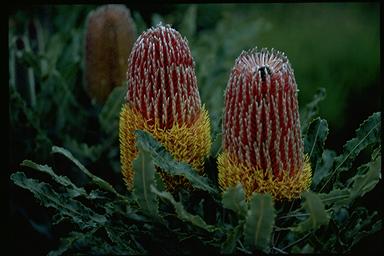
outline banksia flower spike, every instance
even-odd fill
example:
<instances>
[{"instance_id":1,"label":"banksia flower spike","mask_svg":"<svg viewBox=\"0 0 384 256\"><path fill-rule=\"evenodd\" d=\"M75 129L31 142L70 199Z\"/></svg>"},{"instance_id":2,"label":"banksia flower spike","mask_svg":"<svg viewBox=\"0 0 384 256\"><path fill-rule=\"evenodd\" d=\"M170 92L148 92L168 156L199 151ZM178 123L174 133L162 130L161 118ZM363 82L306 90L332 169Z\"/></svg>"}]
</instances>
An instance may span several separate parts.
<instances>
[{"instance_id":1,"label":"banksia flower spike","mask_svg":"<svg viewBox=\"0 0 384 256\"><path fill-rule=\"evenodd\" d=\"M223 190L240 182L243 186L248 197L254 192L269 193L277 200L298 198L301 192L308 190L311 182L311 169L308 157L304 155L300 127L297 96L297 87L293 71L287 58L283 53L274 50L270 51L263 49L259 52L257 48L243 53L237 58L230 75L225 94L225 110L223 124L223 152L218 156L219 185Z\"/></svg>"},{"instance_id":2,"label":"banksia flower spike","mask_svg":"<svg viewBox=\"0 0 384 256\"><path fill-rule=\"evenodd\" d=\"M84 76L86 90L90 97L99 103L104 103L114 87L122 85L124 81L127 68L129 55L136 38L136 28L129 11L124 5L104 5L89 14L86 23L85 50L85 71Z\"/></svg>"},{"instance_id":3,"label":"banksia flower spike","mask_svg":"<svg viewBox=\"0 0 384 256\"><path fill-rule=\"evenodd\" d=\"M128 188L132 188L133 177L132 162L137 154L134 131L138 129L144 130L152 134L177 160L187 162L200 172L203 170L204 158L208 156L211 147L210 130L210 124L207 111L201 104L194 68L194 62L187 41L175 30L169 26L158 25L143 32L136 42L130 55L127 74L128 82L128 89L125 102L121 111L119 132L122 172ZM169 190L173 190L180 186L184 186L188 184L184 178L167 176L164 171L159 171Z\"/></svg>"}]
</instances>

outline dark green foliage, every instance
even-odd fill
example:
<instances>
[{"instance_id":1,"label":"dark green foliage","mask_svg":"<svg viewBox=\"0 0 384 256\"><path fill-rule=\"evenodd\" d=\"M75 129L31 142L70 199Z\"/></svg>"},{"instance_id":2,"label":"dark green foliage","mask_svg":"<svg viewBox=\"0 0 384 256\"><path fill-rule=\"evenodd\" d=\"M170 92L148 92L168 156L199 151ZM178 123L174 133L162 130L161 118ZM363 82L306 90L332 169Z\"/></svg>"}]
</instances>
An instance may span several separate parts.
<instances>
[{"instance_id":1,"label":"dark green foliage","mask_svg":"<svg viewBox=\"0 0 384 256\"><path fill-rule=\"evenodd\" d=\"M239 183L237 186L229 188L225 191L224 192L222 196L222 203L224 208L233 210L235 212L239 215L243 216L245 215L247 210L247 206L245 200L245 193L241 184Z\"/></svg>"},{"instance_id":2,"label":"dark green foliage","mask_svg":"<svg viewBox=\"0 0 384 256\"><path fill-rule=\"evenodd\" d=\"M250 206L246 218L244 229L244 237L246 245L250 248L254 248L268 252L270 249L270 240L275 220L275 211L272 198L270 194L261 195L263 194L254 193L250 200Z\"/></svg>"},{"instance_id":3,"label":"dark green foliage","mask_svg":"<svg viewBox=\"0 0 384 256\"><path fill-rule=\"evenodd\" d=\"M136 143L139 153L133 164L135 172L133 192L127 191L120 172L118 131L120 110L126 93L127 83L114 89L103 106L92 103L83 90L83 32L85 18L93 6L77 6L44 7L45 12L52 13L49 20L34 14L33 20L23 11L9 18L9 100L11 185L28 191L48 214L54 227L58 227L57 245L48 255L72 255L203 254L253 254L262 252L277 253L350 253L362 239L383 230L381 213L365 207L364 202L381 183L381 112L374 113L358 127L354 136L345 144L342 152L327 148L327 137L331 135L334 128L330 119L326 120L319 116L320 105L332 110L326 115L333 117L333 123L344 109L334 102L344 97L343 85L335 82L354 81L362 82L376 74L375 66L365 61L370 58L354 52L357 56L351 64L348 77L339 66L326 66L328 58L312 64L316 66L316 74L308 72L308 54L299 59L300 38L281 40L282 30L274 34L284 46L295 70L300 91L299 98L303 103L300 113L305 153L309 156L313 174L311 190L303 193L301 199L288 202L275 202L270 195L254 193L247 201L241 184L220 192L217 183L217 156L222 150L222 122L223 94L231 68L241 51L257 46L278 47L259 44L274 26L278 28L286 15L278 15L273 23L264 14L255 18L254 11L264 10L268 6L260 5L255 8L249 6L179 5L176 12L168 16L152 15L149 20L155 25L160 21L171 23L187 38L196 64L196 73L202 102L209 111L212 131L212 150L205 166L206 176L199 176L190 165L176 160L157 140L144 131L136 130ZM172 176L183 176L192 184L193 190L182 189L173 193L166 191L157 171L157 166ZM318 44L306 43L305 48L316 47L316 55L331 54L340 64L346 56L334 54L344 49L331 47L332 53L327 53L330 47L318 48ZM138 12L133 11L132 15L139 33L148 27ZM329 87L327 100L325 90L320 87L309 103L305 102L319 85ZM31 36L27 25L31 20L37 36ZM371 42L362 37L363 49L369 49ZM323 84L317 81L318 77L332 84ZM333 69L338 79L331 80ZM299 28L302 24L292 20ZM274 12L279 13L280 7L276 7Z\"/></svg>"},{"instance_id":4,"label":"dark green foliage","mask_svg":"<svg viewBox=\"0 0 384 256\"><path fill-rule=\"evenodd\" d=\"M191 183L193 187L211 192L216 192L216 189L208 184L208 179L204 177L198 175L196 171L194 171L190 165L181 162L175 161L170 153L166 151L164 147L153 138L149 133L142 131L136 131L137 139L137 144L143 149L149 151L154 161L154 163L165 171L172 175L176 175L183 176L188 179Z\"/></svg>"},{"instance_id":5,"label":"dark green foliage","mask_svg":"<svg viewBox=\"0 0 384 256\"><path fill-rule=\"evenodd\" d=\"M324 204L321 200L318 195L312 192L305 192L304 191L303 196L305 200L303 204L304 209L305 209L309 216L305 221L301 222L298 226L293 229L295 232L304 233L309 231L318 229L321 225L327 225L329 220L329 217L325 210Z\"/></svg>"},{"instance_id":6,"label":"dark green foliage","mask_svg":"<svg viewBox=\"0 0 384 256\"><path fill-rule=\"evenodd\" d=\"M155 167L149 155L139 144L138 146L139 154L133 162L133 168L135 172L134 177L134 183L133 194L138 204L143 211L149 215L155 218L158 216L158 201L154 193L152 193L151 188L155 183Z\"/></svg>"}]
</instances>

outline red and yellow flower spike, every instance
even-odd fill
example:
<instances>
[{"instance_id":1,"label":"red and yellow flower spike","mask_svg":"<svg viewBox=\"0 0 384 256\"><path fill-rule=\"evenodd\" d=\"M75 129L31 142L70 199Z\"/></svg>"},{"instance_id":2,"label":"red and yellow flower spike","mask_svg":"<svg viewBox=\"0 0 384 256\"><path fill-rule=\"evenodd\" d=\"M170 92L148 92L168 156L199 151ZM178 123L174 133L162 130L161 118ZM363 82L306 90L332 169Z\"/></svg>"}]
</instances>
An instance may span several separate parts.
<instances>
[{"instance_id":1,"label":"red and yellow flower spike","mask_svg":"<svg viewBox=\"0 0 384 256\"><path fill-rule=\"evenodd\" d=\"M128 188L132 189L133 175L132 162L137 154L134 131L138 129L147 131L160 141L164 146L177 160L187 162L200 172L203 170L204 160L208 155L211 147L210 128L210 123L207 111L201 104L194 68L194 62L187 41L174 29L168 26L159 25L142 33L136 42L129 57L127 74L128 82L128 88L126 99L121 111L119 132L122 173ZM170 177L165 172L159 171L168 188L172 190L187 184L183 177Z\"/></svg>"},{"instance_id":2,"label":"red and yellow flower spike","mask_svg":"<svg viewBox=\"0 0 384 256\"><path fill-rule=\"evenodd\" d=\"M248 198L253 192L269 193L277 200L299 198L301 192L308 190L311 183L311 168L308 157L303 152L303 143L301 135L297 94L297 87L293 71L287 58L283 53L273 50L269 51L263 48L259 52L257 48L243 53L238 57L230 75L225 94L225 110L223 124L223 152L218 156L219 185L224 190L241 182Z\"/></svg>"}]
</instances>

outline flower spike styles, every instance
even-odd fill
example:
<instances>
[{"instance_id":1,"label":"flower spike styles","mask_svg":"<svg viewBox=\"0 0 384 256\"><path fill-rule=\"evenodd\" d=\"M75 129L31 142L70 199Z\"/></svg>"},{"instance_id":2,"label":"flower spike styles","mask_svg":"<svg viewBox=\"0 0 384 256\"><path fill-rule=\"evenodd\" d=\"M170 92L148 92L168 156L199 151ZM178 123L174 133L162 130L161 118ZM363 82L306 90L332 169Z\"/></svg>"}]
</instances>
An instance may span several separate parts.
<instances>
[{"instance_id":1,"label":"flower spike styles","mask_svg":"<svg viewBox=\"0 0 384 256\"><path fill-rule=\"evenodd\" d=\"M128 69L127 73L128 85L126 100L121 110L119 132L122 172L128 188L132 189L133 175L132 162L137 154L134 131L138 129L144 130L150 133L163 144L166 149L178 160L191 164L197 171L202 172L205 158L209 153L211 147L210 124L207 112L201 102L196 79L193 59L187 41L174 29L169 26L158 25L143 32L134 45L128 61ZM183 177L170 177L163 171L159 171L169 190L173 190L180 186L188 184Z\"/></svg>"},{"instance_id":2,"label":"flower spike styles","mask_svg":"<svg viewBox=\"0 0 384 256\"><path fill-rule=\"evenodd\" d=\"M248 197L254 192L269 193L277 200L298 198L303 191L308 190L311 183L311 168L308 157L303 153L303 143L301 136L297 95L297 87L293 71L287 58L284 54L273 49L269 51L263 48L259 52L256 48L241 54L237 59L230 75L225 94L225 110L223 124L223 152L218 156L219 185L224 190L241 182Z\"/></svg>"}]
</instances>

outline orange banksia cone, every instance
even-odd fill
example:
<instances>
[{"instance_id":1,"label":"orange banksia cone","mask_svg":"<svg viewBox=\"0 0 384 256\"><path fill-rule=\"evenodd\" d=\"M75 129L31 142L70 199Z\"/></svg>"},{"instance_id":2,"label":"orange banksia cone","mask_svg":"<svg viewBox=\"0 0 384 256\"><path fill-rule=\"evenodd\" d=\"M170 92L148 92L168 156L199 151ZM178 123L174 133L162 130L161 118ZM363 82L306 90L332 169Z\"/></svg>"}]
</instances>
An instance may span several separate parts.
<instances>
[{"instance_id":1,"label":"orange banksia cone","mask_svg":"<svg viewBox=\"0 0 384 256\"><path fill-rule=\"evenodd\" d=\"M223 190L240 182L243 186L248 197L254 192L269 193L277 200L298 198L301 192L308 190L311 182L311 169L308 157L303 154L303 143L301 136L297 95L297 87L293 71L288 60L284 54L275 50L269 51L265 49L260 50L254 49L247 52L243 52L237 59L231 72L225 94L225 110L223 124L223 151L218 158L219 184Z\"/></svg>"},{"instance_id":2,"label":"orange banksia cone","mask_svg":"<svg viewBox=\"0 0 384 256\"><path fill-rule=\"evenodd\" d=\"M187 41L172 27L159 25L142 33L136 42L130 55L127 74L128 82L128 89L125 102L121 110L119 131L122 172L128 188L132 189L133 175L132 162L137 154L134 131L138 129L147 131L163 144L166 149L178 160L191 164L197 171L202 172L205 159L208 155L211 147L210 124L207 111L201 104L195 73L194 64ZM181 177L171 177L160 171L161 176L170 190L186 184L186 180Z\"/></svg>"},{"instance_id":3,"label":"orange banksia cone","mask_svg":"<svg viewBox=\"0 0 384 256\"><path fill-rule=\"evenodd\" d=\"M129 11L124 5L104 5L93 11L88 16L86 25L85 48L85 84L86 90L90 97L99 103L104 103L114 87L122 85L125 79L129 55L136 38L136 28Z\"/></svg>"}]
</instances>

